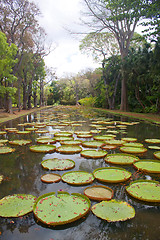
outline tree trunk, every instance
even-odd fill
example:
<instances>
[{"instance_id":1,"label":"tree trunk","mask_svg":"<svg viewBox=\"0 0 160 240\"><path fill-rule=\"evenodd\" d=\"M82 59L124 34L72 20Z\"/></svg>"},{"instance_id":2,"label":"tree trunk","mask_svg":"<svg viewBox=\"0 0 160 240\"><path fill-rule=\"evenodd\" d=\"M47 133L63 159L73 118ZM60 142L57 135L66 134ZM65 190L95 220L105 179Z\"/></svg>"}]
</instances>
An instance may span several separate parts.
<instances>
[{"instance_id":1,"label":"tree trunk","mask_svg":"<svg viewBox=\"0 0 160 240\"><path fill-rule=\"evenodd\" d=\"M33 98L34 98L34 107L37 107L37 86L35 86Z\"/></svg>"},{"instance_id":2,"label":"tree trunk","mask_svg":"<svg viewBox=\"0 0 160 240\"><path fill-rule=\"evenodd\" d=\"M6 112L12 114L13 114L12 104L12 100L9 94L10 93L6 93Z\"/></svg>"},{"instance_id":3,"label":"tree trunk","mask_svg":"<svg viewBox=\"0 0 160 240\"><path fill-rule=\"evenodd\" d=\"M31 80L28 87L28 109L31 109L32 108L31 103L32 91L32 87Z\"/></svg>"},{"instance_id":4,"label":"tree trunk","mask_svg":"<svg viewBox=\"0 0 160 240\"><path fill-rule=\"evenodd\" d=\"M124 66L125 57L127 56L126 53L123 53L122 56L122 67L121 72L122 70L122 75L121 90L121 103L120 110L123 111L128 111L128 102L127 87L127 77L126 72Z\"/></svg>"},{"instance_id":5,"label":"tree trunk","mask_svg":"<svg viewBox=\"0 0 160 240\"><path fill-rule=\"evenodd\" d=\"M20 113L21 109L21 80L22 79L18 78L18 110Z\"/></svg>"},{"instance_id":6,"label":"tree trunk","mask_svg":"<svg viewBox=\"0 0 160 240\"><path fill-rule=\"evenodd\" d=\"M23 110L26 110L27 108L27 85L25 81L23 83Z\"/></svg>"}]
</instances>

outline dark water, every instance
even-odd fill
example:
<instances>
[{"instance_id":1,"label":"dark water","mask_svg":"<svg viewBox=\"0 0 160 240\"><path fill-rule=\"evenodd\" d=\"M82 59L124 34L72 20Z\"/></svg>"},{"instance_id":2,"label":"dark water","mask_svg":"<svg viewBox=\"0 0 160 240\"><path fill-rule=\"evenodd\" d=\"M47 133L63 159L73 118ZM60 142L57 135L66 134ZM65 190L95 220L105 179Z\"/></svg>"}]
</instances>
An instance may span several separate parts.
<instances>
[{"instance_id":1,"label":"dark water","mask_svg":"<svg viewBox=\"0 0 160 240\"><path fill-rule=\"evenodd\" d=\"M122 184L111 184L99 183L95 180L92 185L101 184L111 187L114 191L114 199L118 199L126 201L134 207L136 212L135 218L123 222L111 223L98 218L90 212L86 217L75 222L64 226L50 228L42 224L35 219L32 212L20 218L0 218L0 239L7 240L23 240L27 239L40 240L86 240L90 239L99 240L144 240L156 240L160 239L160 206L157 204L149 204L142 202L136 200L127 195L125 189L125 185L128 185L130 181ZM41 161L45 159L59 157L57 158L71 159L75 161L75 166L74 170L84 170L90 172L99 167L104 167L108 166L103 159L94 160L81 157L80 154L66 155L58 153L46 154L38 153L34 153L29 150L29 146L15 146L16 150L13 154L0 155L0 174L4 175L4 180L0 185L0 198L17 193L21 193L32 194L38 197L45 193L52 192L56 192L62 189L71 193L77 192L82 194L86 186L72 186L62 182L50 184L43 183L40 179L42 175L51 171L44 170L41 166ZM132 122L139 121L134 119L116 117L112 115L108 115L102 111L95 111L67 108L60 109L54 107L53 109L45 110L8 122L0 127L1 130L5 127L16 127L23 131L23 127L16 126L20 123L39 121L46 122L51 120L59 122L63 120L71 121L86 120L82 125L78 127L70 126L65 126L61 128L57 127L46 127L50 132L54 130L71 130L75 131L82 130L87 131L93 128L89 125L92 121L110 118L116 121L123 121ZM141 121L137 125L127 126L126 133L121 132L117 134L117 139L124 137L135 137L142 143L146 146L154 144L146 144L144 141L145 138L160 138L160 126ZM53 134L37 134L34 132L27 136L19 135L11 133L1 137L1 139L6 138L10 140L17 139L31 139L34 145L36 142L36 138L42 135L49 135L53 138ZM122 166L126 169L132 172L132 179L147 179L160 180L160 175L153 174L149 175L140 173L136 174L136 170L131 166ZM140 159L154 159L153 153L155 150L148 149L147 153L140 157ZM53 171L61 175L67 171ZM112 153L119 153L118 149L107 152ZM102 130L101 134L105 134L107 130ZM92 200L91 205L96 204ZM56 146L60 145L58 142Z\"/></svg>"}]
</instances>

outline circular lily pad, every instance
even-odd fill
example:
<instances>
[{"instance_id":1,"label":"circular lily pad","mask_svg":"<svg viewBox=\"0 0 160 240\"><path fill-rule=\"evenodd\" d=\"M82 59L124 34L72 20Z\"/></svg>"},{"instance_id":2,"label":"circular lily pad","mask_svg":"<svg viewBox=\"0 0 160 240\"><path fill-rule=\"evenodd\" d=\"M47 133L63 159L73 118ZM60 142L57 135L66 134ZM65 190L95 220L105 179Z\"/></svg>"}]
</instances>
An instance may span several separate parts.
<instances>
[{"instance_id":1,"label":"circular lily pad","mask_svg":"<svg viewBox=\"0 0 160 240\"><path fill-rule=\"evenodd\" d=\"M46 194L45 194L39 197L36 202L33 209L34 214L37 219L45 224L50 225L61 225L73 222L79 219L88 213L90 209L90 204L91 206L89 199L85 196L81 194L75 193L70 194L66 192L59 192L56 197L54 192Z\"/></svg>"},{"instance_id":2,"label":"circular lily pad","mask_svg":"<svg viewBox=\"0 0 160 240\"><path fill-rule=\"evenodd\" d=\"M30 134L30 131L17 131L16 134Z\"/></svg>"},{"instance_id":3,"label":"circular lily pad","mask_svg":"<svg viewBox=\"0 0 160 240\"><path fill-rule=\"evenodd\" d=\"M67 140L64 141L60 141L61 145L79 145L83 142L80 140L72 140L66 141Z\"/></svg>"},{"instance_id":4,"label":"circular lily pad","mask_svg":"<svg viewBox=\"0 0 160 240\"><path fill-rule=\"evenodd\" d=\"M54 139L46 139L40 138L42 139L38 139L37 142L39 144L52 144L56 143L56 140Z\"/></svg>"},{"instance_id":5,"label":"circular lily pad","mask_svg":"<svg viewBox=\"0 0 160 240\"><path fill-rule=\"evenodd\" d=\"M58 174L52 173L48 173L50 174L45 174L41 176L41 181L46 183L50 183L59 182L61 180L61 176Z\"/></svg>"},{"instance_id":6,"label":"circular lily pad","mask_svg":"<svg viewBox=\"0 0 160 240\"><path fill-rule=\"evenodd\" d=\"M104 142L98 141L92 140L94 141L88 141L82 142L82 146L84 147L97 148L102 146L103 144L104 146Z\"/></svg>"},{"instance_id":7,"label":"circular lily pad","mask_svg":"<svg viewBox=\"0 0 160 240\"><path fill-rule=\"evenodd\" d=\"M137 138L133 138L125 137L120 139L127 142L136 142L137 140Z\"/></svg>"},{"instance_id":8,"label":"circular lily pad","mask_svg":"<svg viewBox=\"0 0 160 240\"><path fill-rule=\"evenodd\" d=\"M25 128L26 131L37 131L39 129L37 128Z\"/></svg>"},{"instance_id":9,"label":"circular lily pad","mask_svg":"<svg viewBox=\"0 0 160 240\"><path fill-rule=\"evenodd\" d=\"M90 134L90 131L75 131L75 134L78 135L86 135Z\"/></svg>"},{"instance_id":10,"label":"circular lily pad","mask_svg":"<svg viewBox=\"0 0 160 240\"><path fill-rule=\"evenodd\" d=\"M104 150L112 150L117 148L117 146L116 145L112 145L108 144L110 145L104 145L100 147Z\"/></svg>"},{"instance_id":11,"label":"circular lily pad","mask_svg":"<svg viewBox=\"0 0 160 240\"><path fill-rule=\"evenodd\" d=\"M94 140L101 141L110 140L114 138L114 136L103 135L99 136L101 135L97 136L94 136L94 138L93 136Z\"/></svg>"},{"instance_id":12,"label":"circular lily pad","mask_svg":"<svg viewBox=\"0 0 160 240\"><path fill-rule=\"evenodd\" d=\"M84 190L84 194L89 198L93 200L99 201L106 200L110 200L113 196L113 190L111 188L104 186L100 185L96 185L94 186L88 187Z\"/></svg>"},{"instance_id":13,"label":"circular lily pad","mask_svg":"<svg viewBox=\"0 0 160 240\"><path fill-rule=\"evenodd\" d=\"M4 135L8 132L3 131L0 131L0 135Z\"/></svg>"},{"instance_id":14,"label":"circular lily pad","mask_svg":"<svg viewBox=\"0 0 160 240\"><path fill-rule=\"evenodd\" d=\"M115 154L109 154L105 157L105 161L108 163L117 164L128 165L132 164L137 161L139 161L139 158L133 155L127 154L122 154L119 153Z\"/></svg>"},{"instance_id":15,"label":"circular lily pad","mask_svg":"<svg viewBox=\"0 0 160 240\"><path fill-rule=\"evenodd\" d=\"M51 145L35 145L30 147L30 151L34 152L43 153L48 153L55 152L56 148L55 146Z\"/></svg>"},{"instance_id":16,"label":"circular lily pad","mask_svg":"<svg viewBox=\"0 0 160 240\"><path fill-rule=\"evenodd\" d=\"M160 151L156 151L158 152L154 152L153 154L156 158L160 159Z\"/></svg>"},{"instance_id":17,"label":"circular lily pad","mask_svg":"<svg viewBox=\"0 0 160 240\"><path fill-rule=\"evenodd\" d=\"M105 167L103 168L99 168L94 170L93 173L94 177L100 181L105 182L116 183L123 182L127 180L131 177L132 174L128 171L122 168L114 167Z\"/></svg>"},{"instance_id":18,"label":"circular lily pad","mask_svg":"<svg viewBox=\"0 0 160 240\"><path fill-rule=\"evenodd\" d=\"M109 201L103 201L99 203L92 206L91 211L98 217L109 222L124 221L129 219L134 218L135 214L135 211L133 207L126 202L115 200L111 200Z\"/></svg>"},{"instance_id":19,"label":"circular lily pad","mask_svg":"<svg viewBox=\"0 0 160 240\"><path fill-rule=\"evenodd\" d=\"M6 139L0 139L0 143L4 144L8 142L8 140Z\"/></svg>"},{"instance_id":20,"label":"circular lily pad","mask_svg":"<svg viewBox=\"0 0 160 240\"><path fill-rule=\"evenodd\" d=\"M147 149L142 147L127 147L123 146L125 147L120 147L120 151L128 153L132 153L137 154L135 153L140 154L147 152Z\"/></svg>"},{"instance_id":21,"label":"circular lily pad","mask_svg":"<svg viewBox=\"0 0 160 240\"><path fill-rule=\"evenodd\" d=\"M65 172L62 176L62 179L63 181L69 183L67 184L79 185L83 185L91 183L94 181L94 177L92 173L87 172L83 171L71 171L66 173Z\"/></svg>"},{"instance_id":22,"label":"circular lily pad","mask_svg":"<svg viewBox=\"0 0 160 240\"><path fill-rule=\"evenodd\" d=\"M107 154L107 152L102 150L84 150L80 153L81 155L82 156L86 158L92 158L96 159L105 157Z\"/></svg>"},{"instance_id":23,"label":"circular lily pad","mask_svg":"<svg viewBox=\"0 0 160 240\"><path fill-rule=\"evenodd\" d=\"M45 169L54 170L65 170L74 168L75 164L76 163L72 160L68 159L61 159L55 158L53 159L47 159L41 162L41 164Z\"/></svg>"},{"instance_id":24,"label":"circular lily pad","mask_svg":"<svg viewBox=\"0 0 160 240\"><path fill-rule=\"evenodd\" d=\"M128 143L124 143L123 146L128 147L143 147L143 144L142 143L132 142L126 142Z\"/></svg>"},{"instance_id":25,"label":"circular lily pad","mask_svg":"<svg viewBox=\"0 0 160 240\"><path fill-rule=\"evenodd\" d=\"M14 152L16 150L14 148L6 147L0 147L0 154L6 154Z\"/></svg>"},{"instance_id":26,"label":"circular lily pad","mask_svg":"<svg viewBox=\"0 0 160 240\"><path fill-rule=\"evenodd\" d=\"M147 159L143 160L137 162L133 164L136 169L137 167L137 169L145 172L154 173L160 173L160 161L156 160L145 160Z\"/></svg>"},{"instance_id":27,"label":"circular lily pad","mask_svg":"<svg viewBox=\"0 0 160 240\"><path fill-rule=\"evenodd\" d=\"M47 130L37 130L34 132L40 134L45 133L49 133L49 131Z\"/></svg>"},{"instance_id":28,"label":"circular lily pad","mask_svg":"<svg viewBox=\"0 0 160 240\"><path fill-rule=\"evenodd\" d=\"M75 139L72 137L68 137L63 136L59 137L55 137L53 138L57 141L69 141Z\"/></svg>"},{"instance_id":29,"label":"circular lily pad","mask_svg":"<svg viewBox=\"0 0 160 240\"><path fill-rule=\"evenodd\" d=\"M158 181L146 180L136 180L138 181L131 182L129 186L126 187L126 191L133 197L143 201L152 202L160 202L160 183Z\"/></svg>"},{"instance_id":30,"label":"circular lily pad","mask_svg":"<svg viewBox=\"0 0 160 240\"><path fill-rule=\"evenodd\" d=\"M26 140L22 139L24 140L17 140L9 141L9 144L14 145L18 145L22 146L23 145L27 145L33 142L30 140Z\"/></svg>"},{"instance_id":31,"label":"circular lily pad","mask_svg":"<svg viewBox=\"0 0 160 240\"><path fill-rule=\"evenodd\" d=\"M149 149L158 150L160 150L160 147L158 146L148 146Z\"/></svg>"},{"instance_id":32,"label":"circular lily pad","mask_svg":"<svg viewBox=\"0 0 160 240\"><path fill-rule=\"evenodd\" d=\"M160 139L145 139L145 142L155 144L153 143L158 144L160 143Z\"/></svg>"},{"instance_id":33,"label":"circular lily pad","mask_svg":"<svg viewBox=\"0 0 160 240\"><path fill-rule=\"evenodd\" d=\"M77 146L73 145L75 146L69 145L61 145L63 146L58 146L60 147L56 148L56 151L60 153L69 154L80 153L82 150L80 146Z\"/></svg>"},{"instance_id":34,"label":"circular lily pad","mask_svg":"<svg viewBox=\"0 0 160 240\"><path fill-rule=\"evenodd\" d=\"M91 134L81 134L76 136L79 138L92 138L94 136Z\"/></svg>"},{"instance_id":35,"label":"circular lily pad","mask_svg":"<svg viewBox=\"0 0 160 240\"><path fill-rule=\"evenodd\" d=\"M33 210L33 206L35 202L36 198L36 197L32 195L22 194L13 194L15 195L7 196L5 197L0 200L0 216L3 217L19 217L24 215L32 211Z\"/></svg>"},{"instance_id":36,"label":"circular lily pad","mask_svg":"<svg viewBox=\"0 0 160 240\"><path fill-rule=\"evenodd\" d=\"M69 132L57 132L59 133L55 133L54 136L57 137L72 137L73 134Z\"/></svg>"},{"instance_id":37,"label":"circular lily pad","mask_svg":"<svg viewBox=\"0 0 160 240\"><path fill-rule=\"evenodd\" d=\"M112 139L105 142L108 144L115 145L116 145L120 146L124 144L126 142L122 140Z\"/></svg>"}]
</instances>

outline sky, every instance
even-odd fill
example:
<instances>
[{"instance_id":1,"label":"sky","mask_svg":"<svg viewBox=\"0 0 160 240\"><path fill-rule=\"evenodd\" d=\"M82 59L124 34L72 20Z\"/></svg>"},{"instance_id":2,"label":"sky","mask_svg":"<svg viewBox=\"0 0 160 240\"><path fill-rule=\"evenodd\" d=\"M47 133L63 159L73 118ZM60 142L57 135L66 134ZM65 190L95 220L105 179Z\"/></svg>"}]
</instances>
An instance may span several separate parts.
<instances>
[{"instance_id":1,"label":"sky","mask_svg":"<svg viewBox=\"0 0 160 240\"><path fill-rule=\"evenodd\" d=\"M81 53L79 49L80 41L80 35L71 34L66 30L69 29L72 31L76 31L82 27L78 24L80 16L80 12L83 7L80 1L81 0L32 0L39 6L42 16L39 21L40 21L40 25L44 28L47 34L49 42L53 42L53 46L56 46L55 50L53 51L44 59L46 66L51 67L55 69L56 75L59 78L72 75L76 75L77 73L89 68L93 69L100 66L99 64L94 62L91 56L90 57ZM81 38L85 37L81 35Z\"/></svg>"}]
</instances>

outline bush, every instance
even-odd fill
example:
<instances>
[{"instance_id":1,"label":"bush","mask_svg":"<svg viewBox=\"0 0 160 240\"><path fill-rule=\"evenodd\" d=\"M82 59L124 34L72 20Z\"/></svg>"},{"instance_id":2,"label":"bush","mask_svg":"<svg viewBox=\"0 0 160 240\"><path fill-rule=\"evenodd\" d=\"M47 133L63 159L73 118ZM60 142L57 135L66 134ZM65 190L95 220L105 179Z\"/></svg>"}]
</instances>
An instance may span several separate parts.
<instances>
[{"instance_id":1,"label":"bush","mask_svg":"<svg viewBox=\"0 0 160 240\"><path fill-rule=\"evenodd\" d=\"M85 98L81 99L80 98L79 103L84 106L93 107L96 101L96 97L87 97Z\"/></svg>"}]
</instances>

